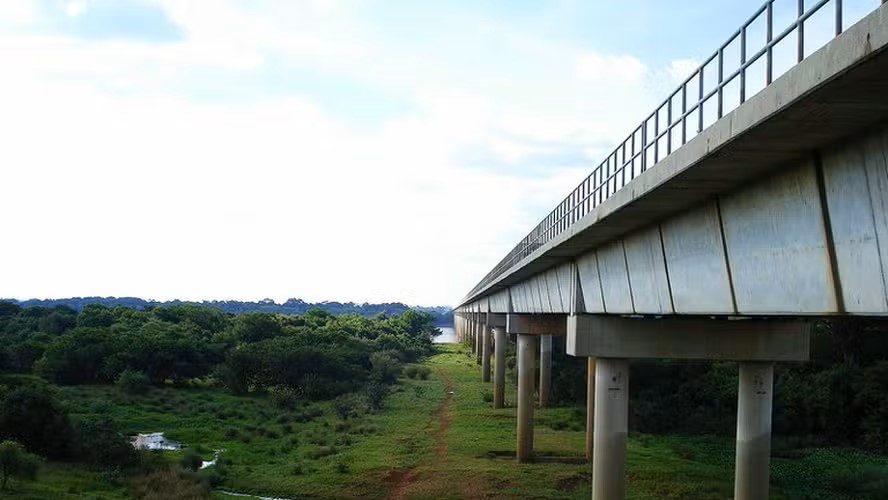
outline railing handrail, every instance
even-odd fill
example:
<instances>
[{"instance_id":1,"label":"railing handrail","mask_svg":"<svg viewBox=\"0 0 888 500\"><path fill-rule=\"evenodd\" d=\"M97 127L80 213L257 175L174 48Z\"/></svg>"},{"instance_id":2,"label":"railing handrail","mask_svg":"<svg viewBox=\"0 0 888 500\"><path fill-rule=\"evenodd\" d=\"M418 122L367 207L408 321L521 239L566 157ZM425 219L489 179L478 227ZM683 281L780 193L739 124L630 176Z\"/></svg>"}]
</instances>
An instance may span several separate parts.
<instances>
[{"instance_id":1,"label":"railing handrail","mask_svg":"<svg viewBox=\"0 0 888 500\"><path fill-rule=\"evenodd\" d=\"M572 191L499 262L467 295L464 301L471 298L513 266L571 226L636 177L647 170L649 157L653 160L651 167L672 153L673 129L680 127L680 147L688 142L687 123L692 114L697 116L696 135L704 131L704 107L711 98L717 98L717 120L724 116L724 88L739 77L739 105L746 101L747 69L765 56L765 88L773 82L773 48L792 33L798 31L797 59L796 64L805 58L804 22L832 1L835 6L835 37L843 32L843 0L819 0L805 10L804 0L797 0L797 13L795 18L782 32L773 36L774 0L767 0L711 55L662 102ZM747 53L747 29L765 14L766 41L763 47L749 57ZM740 37L740 65L729 76L724 76L724 51ZM706 66L717 61L717 84L709 91L705 90ZM688 86L696 79L698 101L688 104ZM674 99L680 95L681 110L679 116L673 116ZM665 108L666 127L661 131L660 118ZM666 154L661 157L660 142L666 138ZM649 128L653 129L653 137L648 137ZM629 178L627 182L627 166L629 170Z\"/></svg>"}]
</instances>

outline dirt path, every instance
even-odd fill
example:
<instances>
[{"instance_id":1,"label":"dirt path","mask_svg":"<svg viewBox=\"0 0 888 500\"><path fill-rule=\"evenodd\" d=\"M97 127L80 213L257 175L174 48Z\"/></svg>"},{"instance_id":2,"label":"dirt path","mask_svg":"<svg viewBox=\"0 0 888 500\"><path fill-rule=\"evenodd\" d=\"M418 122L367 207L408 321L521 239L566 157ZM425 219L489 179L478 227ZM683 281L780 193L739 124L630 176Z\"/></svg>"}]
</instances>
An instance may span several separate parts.
<instances>
[{"instance_id":1,"label":"dirt path","mask_svg":"<svg viewBox=\"0 0 888 500\"><path fill-rule=\"evenodd\" d=\"M434 419L438 420L438 424L433 433L435 444L435 458L439 463L447 456L447 446L445 438L445 434L450 424L451 418L450 408L452 400L453 384L446 372L439 367L437 370L438 374L444 382L444 397L439 405L432 414ZM415 467L410 469L399 469L393 470L388 479L392 484L388 498L392 500L402 500L407 490L419 477Z\"/></svg>"}]
</instances>

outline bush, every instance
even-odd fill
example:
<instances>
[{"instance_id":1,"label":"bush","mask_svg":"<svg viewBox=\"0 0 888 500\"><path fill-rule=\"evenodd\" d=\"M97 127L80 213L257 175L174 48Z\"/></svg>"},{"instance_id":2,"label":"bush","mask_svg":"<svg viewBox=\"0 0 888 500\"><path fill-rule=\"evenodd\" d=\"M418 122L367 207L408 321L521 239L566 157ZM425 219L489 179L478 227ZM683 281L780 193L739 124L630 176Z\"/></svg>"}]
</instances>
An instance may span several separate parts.
<instances>
[{"instance_id":1,"label":"bush","mask_svg":"<svg viewBox=\"0 0 888 500\"><path fill-rule=\"evenodd\" d=\"M194 471L198 471L202 465L203 461L202 457L196 452L191 450L187 450L180 459L179 463L182 468L186 470Z\"/></svg>"},{"instance_id":2,"label":"bush","mask_svg":"<svg viewBox=\"0 0 888 500\"><path fill-rule=\"evenodd\" d=\"M422 380L426 380L429 378L431 371L428 367L422 366L420 367L419 367L417 372L418 378Z\"/></svg>"},{"instance_id":3,"label":"bush","mask_svg":"<svg viewBox=\"0 0 888 500\"><path fill-rule=\"evenodd\" d=\"M8 481L12 476L17 477L30 479L35 478L39 463L37 457L26 452L22 445L14 441L7 440L0 443L0 490L6 490Z\"/></svg>"},{"instance_id":4,"label":"bush","mask_svg":"<svg viewBox=\"0 0 888 500\"><path fill-rule=\"evenodd\" d=\"M371 368L370 377L373 381L383 384L392 384L396 382L402 371L402 365L400 361L392 352L385 351L377 352L370 355Z\"/></svg>"},{"instance_id":5,"label":"bush","mask_svg":"<svg viewBox=\"0 0 888 500\"><path fill-rule=\"evenodd\" d=\"M239 433L238 429L233 427L231 427L225 430L225 437L229 439L234 439L238 437Z\"/></svg>"},{"instance_id":6,"label":"bush","mask_svg":"<svg viewBox=\"0 0 888 500\"><path fill-rule=\"evenodd\" d=\"M492 391L491 391L487 389L481 391L481 398L483 402L487 403L491 403L493 400L493 395Z\"/></svg>"},{"instance_id":7,"label":"bush","mask_svg":"<svg viewBox=\"0 0 888 500\"><path fill-rule=\"evenodd\" d=\"M298 403L298 398L296 393L291 389L283 387L276 387L272 393L271 400L275 407L282 410L291 410L295 409Z\"/></svg>"},{"instance_id":8,"label":"bush","mask_svg":"<svg viewBox=\"0 0 888 500\"><path fill-rule=\"evenodd\" d=\"M368 404L375 409L379 409L383 407L384 400L389 392L389 387L381 383L370 382L365 388L365 393Z\"/></svg>"},{"instance_id":9,"label":"bush","mask_svg":"<svg viewBox=\"0 0 888 500\"><path fill-rule=\"evenodd\" d=\"M176 468L163 468L137 478L133 482L132 494L135 498L143 500L199 500L211 498L211 489L208 484L200 479L198 475Z\"/></svg>"},{"instance_id":10,"label":"bush","mask_svg":"<svg viewBox=\"0 0 888 500\"><path fill-rule=\"evenodd\" d=\"M348 464L341 462L337 464L337 472L342 474L347 473L351 470Z\"/></svg>"},{"instance_id":11,"label":"bush","mask_svg":"<svg viewBox=\"0 0 888 500\"><path fill-rule=\"evenodd\" d=\"M355 394L348 394L337 397L333 402L334 413L341 419L346 420L353 417L359 417L367 413L369 409L367 401Z\"/></svg>"},{"instance_id":12,"label":"bush","mask_svg":"<svg viewBox=\"0 0 888 500\"><path fill-rule=\"evenodd\" d=\"M75 450L78 460L89 463L108 467L112 466L127 467L136 463L138 459L137 453L127 438L120 430L116 422L106 415L79 418L73 422L73 431L74 441L72 445Z\"/></svg>"},{"instance_id":13,"label":"bush","mask_svg":"<svg viewBox=\"0 0 888 500\"><path fill-rule=\"evenodd\" d=\"M139 395L147 393L151 386L150 378L142 372L131 370L124 370L118 377L116 381L116 385L123 393L133 395Z\"/></svg>"},{"instance_id":14,"label":"bush","mask_svg":"<svg viewBox=\"0 0 888 500\"><path fill-rule=\"evenodd\" d=\"M414 365L410 365L404 369L404 375L411 379L416 379L418 375L418 367Z\"/></svg>"}]
</instances>

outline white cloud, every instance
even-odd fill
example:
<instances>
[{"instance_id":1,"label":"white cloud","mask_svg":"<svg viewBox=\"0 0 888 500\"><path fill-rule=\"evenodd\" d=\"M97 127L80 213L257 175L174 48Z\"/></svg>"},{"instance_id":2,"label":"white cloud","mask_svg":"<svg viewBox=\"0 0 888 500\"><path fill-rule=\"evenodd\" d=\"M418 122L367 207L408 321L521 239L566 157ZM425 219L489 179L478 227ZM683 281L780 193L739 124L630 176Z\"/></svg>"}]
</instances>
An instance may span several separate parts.
<instances>
[{"instance_id":1,"label":"white cloud","mask_svg":"<svg viewBox=\"0 0 888 500\"><path fill-rule=\"evenodd\" d=\"M25 24L33 22L37 16L34 2L27 0L3 0L0 4L0 22L8 22L18 24Z\"/></svg>"},{"instance_id":2,"label":"white cloud","mask_svg":"<svg viewBox=\"0 0 888 500\"><path fill-rule=\"evenodd\" d=\"M676 59L671 61L668 70L670 77L677 83L681 83L693 73L699 66L700 62L694 59Z\"/></svg>"},{"instance_id":3,"label":"white cloud","mask_svg":"<svg viewBox=\"0 0 888 500\"><path fill-rule=\"evenodd\" d=\"M286 2L238 8L224 2L159 0L186 35L181 42L154 44L120 40L99 42L36 35L4 37L0 65L10 70L0 82L0 134L5 144L0 153L4 181L0 188L0 211L13 215L5 231L16 244L0 246L1 260L22 264L5 269L0 296L135 295L158 298L287 298L452 303L473 285L602 158L608 145L621 138L653 101L646 88L652 71L634 56L602 54L515 35L514 44L527 59L514 74L490 74L414 52L410 47L396 47L354 19L339 1ZM207 68L240 77L254 75L272 58L362 84L379 86L415 105L367 128L359 126L306 94L286 93L254 99L200 100L176 87L179 81ZM548 165L532 175L508 167L560 149L587 151L588 165L571 163ZM481 148L506 169L463 164L463 152ZM508 40L511 34L494 30L493 34Z\"/></svg>"},{"instance_id":4,"label":"white cloud","mask_svg":"<svg viewBox=\"0 0 888 500\"><path fill-rule=\"evenodd\" d=\"M73 17L77 17L84 13L88 6L86 0L73 0L67 2L65 7L65 11L68 16Z\"/></svg>"}]
</instances>

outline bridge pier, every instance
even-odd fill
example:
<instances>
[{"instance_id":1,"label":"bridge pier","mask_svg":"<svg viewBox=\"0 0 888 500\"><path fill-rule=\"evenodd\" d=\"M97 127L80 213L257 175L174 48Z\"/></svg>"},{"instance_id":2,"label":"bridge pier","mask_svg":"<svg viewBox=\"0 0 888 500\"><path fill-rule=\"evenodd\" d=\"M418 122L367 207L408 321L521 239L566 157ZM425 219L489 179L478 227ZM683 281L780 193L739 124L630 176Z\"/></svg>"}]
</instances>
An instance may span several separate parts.
<instances>
[{"instance_id":1,"label":"bridge pier","mask_svg":"<svg viewBox=\"0 0 888 500\"><path fill-rule=\"evenodd\" d=\"M551 388L552 360L552 335L540 335L539 386L539 404L540 408L547 407Z\"/></svg>"},{"instance_id":2,"label":"bridge pier","mask_svg":"<svg viewBox=\"0 0 888 500\"><path fill-rule=\"evenodd\" d=\"M505 354L507 338L504 327L494 327L494 345L495 353L494 358L495 362L494 375L493 408L503 408L505 401L505 373L506 369L505 362Z\"/></svg>"},{"instance_id":3,"label":"bridge pier","mask_svg":"<svg viewBox=\"0 0 888 500\"><path fill-rule=\"evenodd\" d=\"M517 342L518 370L517 420L517 446L516 453L518 462L527 462L533 459L533 446L534 430L533 425L534 403L533 399L534 387L535 341L534 335L519 334Z\"/></svg>"},{"instance_id":4,"label":"bridge pier","mask_svg":"<svg viewBox=\"0 0 888 500\"><path fill-rule=\"evenodd\" d=\"M738 408L734 499L740 500L768 499L769 489L769 470L773 389L773 374L774 364L767 362L740 362L739 369Z\"/></svg>"},{"instance_id":5,"label":"bridge pier","mask_svg":"<svg viewBox=\"0 0 888 500\"><path fill-rule=\"evenodd\" d=\"M628 428L628 402L629 364L627 359L598 358L595 365L597 383L595 387L594 440L593 455L592 496L593 500L617 500L625 498L625 462Z\"/></svg>"},{"instance_id":6,"label":"bridge pier","mask_svg":"<svg viewBox=\"0 0 888 500\"><path fill-rule=\"evenodd\" d=\"M598 358L589 362L590 368L595 365L595 379L588 382L594 389L594 407L587 410L593 415L592 438L593 500L617 500L625 498L625 463L628 390L628 359L705 359L738 361L740 366L735 482L735 500L763 499L768 497L770 441L774 361L806 361L809 356L809 326L804 322L792 320L752 320L740 321L678 318L674 319L631 319L611 316L571 315L567 321L567 351L570 355Z\"/></svg>"},{"instance_id":7,"label":"bridge pier","mask_svg":"<svg viewBox=\"0 0 888 500\"><path fill-rule=\"evenodd\" d=\"M563 335L566 331L565 315L549 314L505 314L506 333L518 335L518 429L517 458L519 462L531 461L533 457L533 423L535 378L536 344L535 337L547 335Z\"/></svg>"},{"instance_id":8,"label":"bridge pier","mask_svg":"<svg viewBox=\"0 0 888 500\"><path fill-rule=\"evenodd\" d=\"M587 376L586 409L586 428L585 457L592 464L593 456L594 428L595 406L596 372L596 359L589 357L587 363Z\"/></svg>"},{"instance_id":9,"label":"bridge pier","mask_svg":"<svg viewBox=\"0 0 888 500\"><path fill-rule=\"evenodd\" d=\"M482 382L491 382L491 343L490 328L485 324L481 324L481 366Z\"/></svg>"}]
</instances>

